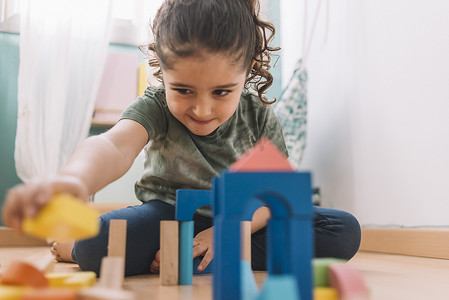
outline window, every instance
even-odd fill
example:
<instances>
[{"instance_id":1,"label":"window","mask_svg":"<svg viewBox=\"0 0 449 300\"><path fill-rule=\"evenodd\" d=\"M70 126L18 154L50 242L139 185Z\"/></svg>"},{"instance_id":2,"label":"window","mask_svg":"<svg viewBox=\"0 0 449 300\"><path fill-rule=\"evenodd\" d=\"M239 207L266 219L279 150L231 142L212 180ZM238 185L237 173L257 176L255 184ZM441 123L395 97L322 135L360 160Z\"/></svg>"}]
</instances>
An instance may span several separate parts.
<instances>
[{"instance_id":1,"label":"window","mask_svg":"<svg viewBox=\"0 0 449 300\"><path fill-rule=\"evenodd\" d=\"M148 1L142 0L111 0L113 5L112 8L112 21L111 42L119 44L138 45L144 44L150 41L151 35L150 22L156 14L157 9L164 0L152 0ZM21 0L0 0L0 31L15 33L20 33L20 4Z\"/></svg>"}]
</instances>

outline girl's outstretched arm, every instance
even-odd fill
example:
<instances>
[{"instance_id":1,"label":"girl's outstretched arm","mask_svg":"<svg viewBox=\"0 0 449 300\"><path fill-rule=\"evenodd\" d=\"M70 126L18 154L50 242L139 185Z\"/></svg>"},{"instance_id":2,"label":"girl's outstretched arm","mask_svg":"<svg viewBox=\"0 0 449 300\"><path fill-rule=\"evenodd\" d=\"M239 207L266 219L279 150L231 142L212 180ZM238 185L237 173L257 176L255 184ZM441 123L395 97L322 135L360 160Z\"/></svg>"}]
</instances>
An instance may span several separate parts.
<instances>
[{"instance_id":1,"label":"girl's outstretched arm","mask_svg":"<svg viewBox=\"0 0 449 300\"><path fill-rule=\"evenodd\" d=\"M148 135L144 127L136 122L124 119L120 121L110 130L103 134L91 137L82 142L69 160L56 176L41 178L36 178L24 184L19 185L13 188L8 192L2 212L3 220L5 224L20 232L23 219L27 217L34 217L53 195L60 193L69 193L87 202L88 197L127 172L136 157L148 141Z\"/></svg>"},{"instance_id":2,"label":"girl's outstretched arm","mask_svg":"<svg viewBox=\"0 0 449 300\"><path fill-rule=\"evenodd\" d=\"M91 137L85 140L78 148L59 173L62 175L74 176L80 179L85 183L90 196L112 182L124 175L131 167L135 159L148 141L148 134L145 128L135 121L125 119L120 121L112 128L108 131L100 135Z\"/></svg>"}]
</instances>

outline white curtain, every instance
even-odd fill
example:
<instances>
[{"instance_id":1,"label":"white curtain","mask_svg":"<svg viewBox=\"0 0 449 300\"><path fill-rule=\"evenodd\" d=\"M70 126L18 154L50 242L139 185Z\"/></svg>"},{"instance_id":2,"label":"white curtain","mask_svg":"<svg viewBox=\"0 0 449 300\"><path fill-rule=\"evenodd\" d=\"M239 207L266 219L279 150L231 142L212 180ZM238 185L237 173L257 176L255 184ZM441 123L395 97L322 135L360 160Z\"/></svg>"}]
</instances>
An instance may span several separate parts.
<instances>
[{"instance_id":1,"label":"white curtain","mask_svg":"<svg viewBox=\"0 0 449 300\"><path fill-rule=\"evenodd\" d=\"M20 50L20 62L18 84L18 115L15 154L17 174L25 182L34 177L55 174L66 161L80 142L87 137L93 112L98 89L108 48L111 23L111 0L21 0Z\"/></svg>"}]
</instances>

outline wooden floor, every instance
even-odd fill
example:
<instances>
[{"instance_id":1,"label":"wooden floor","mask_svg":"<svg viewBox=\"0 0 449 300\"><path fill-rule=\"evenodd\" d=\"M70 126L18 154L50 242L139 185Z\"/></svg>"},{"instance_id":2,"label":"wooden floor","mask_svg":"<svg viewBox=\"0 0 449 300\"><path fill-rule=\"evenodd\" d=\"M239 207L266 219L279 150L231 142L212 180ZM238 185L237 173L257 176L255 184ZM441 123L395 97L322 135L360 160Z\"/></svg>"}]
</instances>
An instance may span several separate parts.
<instances>
[{"instance_id":1,"label":"wooden floor","mask_svg":"<svg viewBox=\"0 0 449 300\"><path fill-rule=\"evenodd\" d=\"M449 278L449 260L434 259L364 252L360 252L349 262L362 272L366 283L371 292L371 300L423 300L427 299L438 300L449 299L449 289L447 285ZM212 299L211 275L194 275L192 286L172 286L168 287L159 285L159 279L157 275L126 277L124 288L135 292L137 300L144 299L163 300L182 299L191 300ZM42 256L48 254L49 249L44 247L12 248L2 247L0 251L0 260L1 268L6 267L11 260ZM76 264L59 263L55 264L55 271L66 271L73 272L79 270ZM255 272L255 278L259 285L263 283L265 272Z\"/></svg>"}]
</instances>

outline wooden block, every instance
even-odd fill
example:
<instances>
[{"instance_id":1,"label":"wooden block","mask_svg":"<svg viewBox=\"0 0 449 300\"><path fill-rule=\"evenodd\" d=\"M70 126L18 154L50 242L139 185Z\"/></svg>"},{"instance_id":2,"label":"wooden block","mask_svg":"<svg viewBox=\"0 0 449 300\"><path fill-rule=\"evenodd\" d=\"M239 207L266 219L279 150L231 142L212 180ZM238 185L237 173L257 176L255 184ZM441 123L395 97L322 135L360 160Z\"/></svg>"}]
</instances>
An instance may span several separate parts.
<instances>
[{"instance_id":1,"label":"wooden block","mask_svg":"<svg viewBox=\"0 0 449 300\"><path fill-rule=\"evenodd\" d=\"M193 264L192 260L193 254L193 249L194 221L178 221L179 227L179 246L178 259L179 263L178 284L181 285L192 285L193 269Z\"/></svg>"},{"instance_id":2,"label":"wooden block","mask_svg":"<svg viewBox=\"0 0 449 300\"><path fill-rule=\"evenodd\" d=\"M60 289L50 288L45 288L41 289L35 289L29 290L25 292L24 293L21 299L24 300L75 300L77 299L77 295L76 291L69 289L64 289L58 288Z\"/></svg>"},{"instance_id":3,"label":"wooden block","mask_svg":"<svg viewBox=\"0 0 449 300\"><path fill-rule=\"evenodd\" d=\"M99 285L105 288L116 289L121 289L123 284L124 278L124 261L122 257L114 257L108 256L110 257L103 257L101 265Z\"/></svg>"},{"instance_id":4,"label":"wooden block","mask_svg":"<svg viewBox=\"0 0 449 300\"><path fill-rule=\"evenodd\" d=\"M80 289L94 286L96 283L96 273L94 272L89 271L85 271L83 272L78 272L72 273L72 275L67 278L63 283L63 287L65 287L75 289Z\"/></svg>"},{"instance_id":5,"label":"wooden block","mask_svg":"<svg viewBox=\"0 0 449 300\"><path fill-rule=\"evenodd\" d=\"M228 169L233 172L265 172L282 171L286 172L293 171L293 169L288 160L283 154L270 140L266 138L262 138L253 148L249 150L238 160Z\"/></svg>"},{"instance_id":6,"label":"wooden block","mask_svg":"<svg viewBox=\"0 0 449 300\"><path fill-rule=\"evenodd\" d=\"M130 291L122 290L112 290L107 288L101 287L93 287L95 288L90 288L79 291L77 300L134 300L135 298L134 293Z\"/></svg>"},{"instance_id":7,"label":"wooden block","mask_svg":"<svg viewBox=\"0 0 449 300\"><path fill-rule=\"evenodd\" d=\"M273 275L268 275L262 288L261 292L257 298L257 300L273 300L282 299L301 300L299 292L299 288L295 279L292 275Z\"/></svg>"},{"instance_id":8,"label":"wooden block","mask_svg":"<svg viewBox=\"0 0 449 300\"><path fill-rule=\"evenodd\" d=\"M117 219L113 220L110 220L109 229L108 252L108 256L117 257L121 257L125 262L126 254L126 242L127 220L122 220Z\"/></svg>"},{"instance_id":9,"label":"wooden block","mask_svg":"<svg viewBox=\"0 0 449 300\"><path fill-rule=\"evenodd\" d=\"M241 284L241 289L242 299L257 299L257 297L259 293L259 291L251 266L247 260L241 260L240 262Z\"/></svg>"},{"instance_id":10,"label":"wooden block","mask_svg":"<svg viewBox=\"0 0 449 300\"><path fill-rule=\"evenodd\" d=\"M337 290L340 300L369 300L369 293L364 282L363 278L361 274L358 270L347 263L348 264L331 264L329 267L329 281L331 287Z\"/></svg>"},{"instance_id":11,"label":"wooden block","mask_svg":"<svg viewBox=\"0 0 449 300\"><path fill-rule=\"evenodd\" d=\"M0 300L22 300L22 296L25 291L29 289L21 286L12 286L0 285Z\"/></svg>"},{"instance_id":12,"label":"wooden block","mask_svg":"<svg viewBox=\"0 0 449 300\"><path fill-rule=\"evenodd\" d=\"M179 258L178 254L179 250L179 228L178 221L161 221L160 248L161 259L160 264L160 279L161 285L178 285L178 276Z\"/></svg>"},{"instance_id":13,"label":"wooden block","mask_svg":"<svg viewBox=\"0 0 449 300\"><path fill-rule=\"evenodd\" d=\"M98 213L71 195L65 194L59 194L54 196L35 218L31 219L25 219L22 224L23 231L26 233L42 239L52 238L59 241L77 240L92 237L97 235L99 231L98 217Z\"/></svg>"},{"instance_id":14,"label":"wooden block","mask_svg":"<svg viewBox=\"0 0 449 300\"><path fill-rule=\"evenodd\" d=\"M242 251L241 258L242 260L246 260L248 261L250 266L251 266L251 221L242 221L241 224L241 243Z\"/></svg>"},{"instance_id":15,"label":"wooden block","mask_svg":"<svg viewBox=\"0 0 449 300\"><path fill-rule=\"evenodd\" d=\"M52 272L54 267L55 261L55 257L48 251L47 253L43 255L39 253L34 255L32 255L26 258L25 261L31 264L37 268L39 270L45 274Z\"/></svg>"},{"instance_id":16,"label":"wooden block","mask_svg":"<svg viewBox=\"0 0 449 300\"><path fill-rule=\"evenodd\" d=\"M48 287L48 281L42 272L32 265L28 263L21 261L12 261L5 269L2 273L1 283L7 285L12 285L29 286L39 288Z\"/></svg>"},{"instance_id":17,"label":"wooden block","mask_svg":"<svg viewBox=\"0 0 449 300\"><path fill-rule=\"evenodd\" d=\"M328 271L329 265L339 263L346 263L346 261L342 259L330 258L315 258L311 260L313 261L312 262L314 281L314 286L317 287L325 287L329 286L329 278Z\"/></svg>"},{"instance_id":18,"label":"wooden block","mask_svg":"<svg viewBox=\"0 0 449 300\"><path fill-rule=\"evenodd\" d=\"M338 294L336 289L329 287L315 287L314 292L314 300L339 300L338 298Z\"/></svg>"},{"instance_id":19,"label":"wooden block","mask_svg":"<svg viewBox=\"0 0 449 300\"><path fill-rule=\"evenodd\" d=\"M59 287L63 287L65 286L64 283L69 277L73 275L73 273L66 273L59 272L55 273L48 273L44 276L47 278L49 287L55 288Z\"/></svg>"},{"instance_id":20,"label":"wooden block","mask_svg":"<svg viewBox=\"0 0 449 300\"><path fill-rule=\"evenodd\" d=\"M82 288L91 287L96 284L96 273L89 271L81 271L79 272L71 272L53 273L49 273L45 276L48 281L48 285L53 288L68 288L77 290Z\"/></svg>"}]
</instances>

